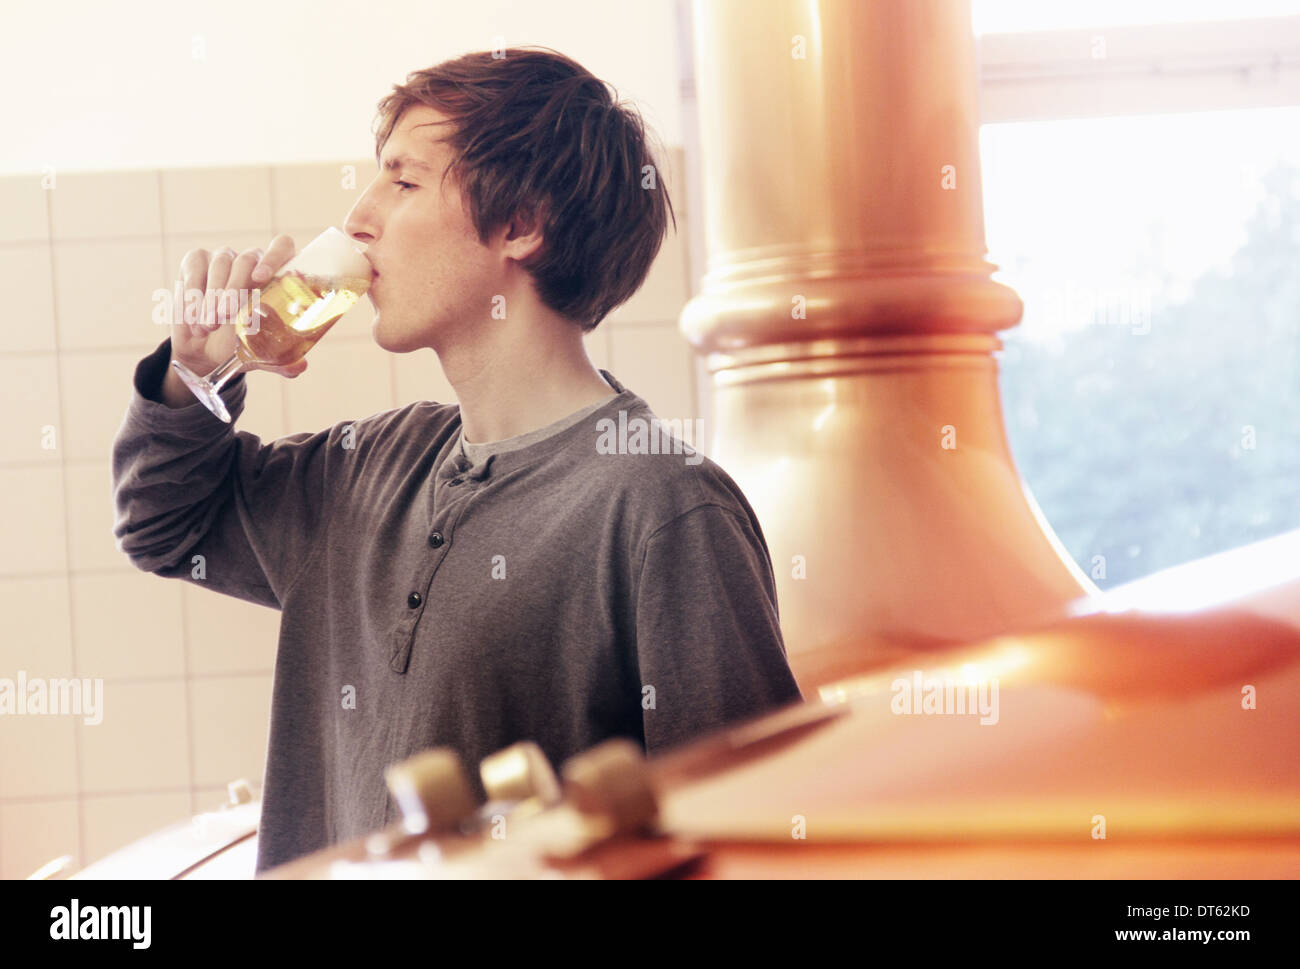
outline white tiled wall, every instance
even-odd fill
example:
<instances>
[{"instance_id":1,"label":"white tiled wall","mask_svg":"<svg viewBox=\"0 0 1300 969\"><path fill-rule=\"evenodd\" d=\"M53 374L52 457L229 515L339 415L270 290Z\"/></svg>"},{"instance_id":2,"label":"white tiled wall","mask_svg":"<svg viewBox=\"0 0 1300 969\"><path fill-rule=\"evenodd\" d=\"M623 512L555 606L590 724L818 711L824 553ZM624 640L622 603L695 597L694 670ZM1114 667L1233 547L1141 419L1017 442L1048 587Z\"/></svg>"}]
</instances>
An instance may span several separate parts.
<instances>
[{"instance_id":1,"label":"white tiled wall","mask_svg":"<svg viewBox=\"0 0 1300 969\"><path fill-rule=\"evenodd\" d=\"M261 784L279 613L135 570L114 546L109 456L137 361L167 335L151 318L157 291L172 289L183 254L191 248L264 247L276 233L288 232L299 247L327 225L338 225L376 170L372 159L355 163L107 173L61 173L50 187L37 176L0 178L0 283L8 308L0 342L0 495L5 513L0 516L0 676L97 677L104 679L103 723L87 726L80 717L0 716L0 878L22 877L59 855L72 854L78 868L149 832L221 802L226 782L241 776ZM432 351L388 355L370 340L370 305L364 300L310 353L307 373L291 382L266 373L249 374L248 404L238 426L268 439L388 409L417 399L456 400ZM678 219L643 289L586 338L589 355L668 419L698 417L696 366L676 323L689 289L681 151L673 151L668 179Z\"/></svg>"}]
</instances>

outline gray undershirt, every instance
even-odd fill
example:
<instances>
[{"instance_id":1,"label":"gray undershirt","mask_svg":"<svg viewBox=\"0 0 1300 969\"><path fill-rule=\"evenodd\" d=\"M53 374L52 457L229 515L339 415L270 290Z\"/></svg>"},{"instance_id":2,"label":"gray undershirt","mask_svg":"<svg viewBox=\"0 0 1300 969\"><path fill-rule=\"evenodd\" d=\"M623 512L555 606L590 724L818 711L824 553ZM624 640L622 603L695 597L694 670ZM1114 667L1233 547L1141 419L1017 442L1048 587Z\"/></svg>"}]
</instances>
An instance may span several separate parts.
<instances>
[{"instance_id":1,"label":"gray undershirt","mask_svg":"<svg viewBox=\"0 0 1300 969\"><path fill-rule=\"evenodd\" d=\"M464 455L472 468L480 466L489 457L532 445L567 429L608 403L611 397L605 397L548 425L516 436L493 442L475 443L464 439L463 424L458 433L455 449ZM601 376L616 394L622 392L623 388L617 384L608 372L600 369Z\"/></svg>"}]
</instances>

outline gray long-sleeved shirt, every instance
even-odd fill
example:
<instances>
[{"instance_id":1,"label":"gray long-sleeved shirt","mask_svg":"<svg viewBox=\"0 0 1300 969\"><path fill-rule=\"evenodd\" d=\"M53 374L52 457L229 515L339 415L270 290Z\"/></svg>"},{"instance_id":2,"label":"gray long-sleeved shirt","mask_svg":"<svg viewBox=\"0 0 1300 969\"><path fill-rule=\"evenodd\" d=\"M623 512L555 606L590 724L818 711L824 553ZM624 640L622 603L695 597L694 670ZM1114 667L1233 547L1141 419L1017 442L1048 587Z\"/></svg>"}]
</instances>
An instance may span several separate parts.
<instances>
[{"instance_id":1,"label":"gray long-sleeved shirt","mask_svg":"<svg viewBox=\"0 0 1300 969\"><path fill-rule=\"evenodd\" d=\"M319 848L378 829L397 817L381 776L386 766L432 746L454 747L482 797L476 766L482 758L521 739L535 740L554 765L611 736L632 737L652 753L802 698L785 659L769 552L754 512L732 478L703 454L652 446L654 416L644 400L601 371L617 394L560 430L523 446L461 459L459 406L427 401L267 442L219 421L198 403L174 410L157 401L171 345L166 340L137 366L131 399L112 452L118 546L138 568L281 610L256 869L260 872ZM242 374L222 391L237 422L247 391Z\"/></svg>"}]
</instances>

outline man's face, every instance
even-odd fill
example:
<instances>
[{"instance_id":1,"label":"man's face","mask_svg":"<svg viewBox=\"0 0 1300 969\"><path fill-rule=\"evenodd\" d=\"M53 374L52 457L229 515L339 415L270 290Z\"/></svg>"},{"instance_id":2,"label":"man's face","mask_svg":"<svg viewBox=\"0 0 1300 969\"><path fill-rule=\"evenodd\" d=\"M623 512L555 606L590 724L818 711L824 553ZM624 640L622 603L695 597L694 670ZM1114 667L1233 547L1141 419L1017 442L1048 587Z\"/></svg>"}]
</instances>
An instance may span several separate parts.
<instances>
[{"instance_id":1,"label":"man's face","mask_svg":"<svg viewBox=\"0 0 1300 969\"><path fill-rule=\"evenodd\" d=\"M368 294L376 310L371 332L379 345L388 351L401 352L442 345L454 328L475 326L490 318L492 294L500 292L505 260L498 247L482 246L463 203L454 175L440 181L452 153L440 140L450 131L443 114L421 104L405 110L381 151L379 174L348 214L343 228L354 239L369 244L368 256L377 273Z\"/></svg>"}]
</instances>

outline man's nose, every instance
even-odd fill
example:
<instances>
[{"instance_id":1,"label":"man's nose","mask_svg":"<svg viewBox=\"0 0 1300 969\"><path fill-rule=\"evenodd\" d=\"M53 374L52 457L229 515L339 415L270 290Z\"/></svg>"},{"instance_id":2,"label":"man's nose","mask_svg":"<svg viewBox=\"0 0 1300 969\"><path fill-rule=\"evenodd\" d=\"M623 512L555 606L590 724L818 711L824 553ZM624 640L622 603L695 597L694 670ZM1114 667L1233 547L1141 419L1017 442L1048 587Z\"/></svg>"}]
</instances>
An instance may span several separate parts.
<instances>
[{"instance_id":1,"label":"man's nose","mask_svg":"<svg viewBox=\"0 0 1300 969\"><path fill-rule=\"evenodd\" d=\"M355 241L369 244L377 240L380 234L377 221L374 215L373 208L367 203L368 191L354 205L346 217L343 227L348 236Z\"/></svg>"}]
</instances>

